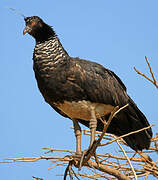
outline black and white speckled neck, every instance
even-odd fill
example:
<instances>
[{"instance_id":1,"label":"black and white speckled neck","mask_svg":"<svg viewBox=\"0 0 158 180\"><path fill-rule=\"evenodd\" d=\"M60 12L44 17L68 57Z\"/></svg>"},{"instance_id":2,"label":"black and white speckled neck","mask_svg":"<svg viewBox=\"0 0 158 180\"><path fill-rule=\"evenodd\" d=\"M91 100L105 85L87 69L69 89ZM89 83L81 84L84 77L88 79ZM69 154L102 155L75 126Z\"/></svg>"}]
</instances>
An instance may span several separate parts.
<instances>
[{"instance_id":1,"label":"black and white speckled neck","mask_svg":"<svg viewBox=\"0 0 158 180\"><path fill-rule=\"evenodd\" d=\"M41 75L42 76L49 76L49 74L48 72L52 71L57 65L63 63L61 62L66 61L69 59L69 55L68 54L64 49L59 40L57 36L55 36L50 39L46 41L41 43L37 43L35 47L33 56L34 64L34 70L39 72Z\"/></svg>"},{"instance_id":2,"label":"black and white speckled neck","mask_svg":"<svg viewBox=\"0 0 158 180\"><path fill-rule=\"evenodd\" d=\"M61 61L69 56L67 52L65 51L60 42L58 38L56 36L51 39L42 43L40 43L36 44L34 51L34 58L33 56L34 61L49 62L47 61L51 62L50 61L54 63L55 64L59 62L60 61Z\"/></svg>"}]
</instances>

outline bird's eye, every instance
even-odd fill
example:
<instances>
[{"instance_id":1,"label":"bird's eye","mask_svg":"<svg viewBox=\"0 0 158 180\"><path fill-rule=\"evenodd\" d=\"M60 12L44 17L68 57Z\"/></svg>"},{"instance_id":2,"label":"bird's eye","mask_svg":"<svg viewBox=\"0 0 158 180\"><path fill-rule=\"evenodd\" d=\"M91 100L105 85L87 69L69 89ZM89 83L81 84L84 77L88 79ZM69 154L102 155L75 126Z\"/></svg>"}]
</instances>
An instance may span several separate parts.
<instances>
[{"instance_id":1,"label":"bird's eye","mask_svg":"<svg viewBox=\"0 0 158 180\"><path fill-rule=\"evenodd\" d=\"M31 24L33 26L37 23L34 21L32 21Z\"/></svg>"}]
</instances>

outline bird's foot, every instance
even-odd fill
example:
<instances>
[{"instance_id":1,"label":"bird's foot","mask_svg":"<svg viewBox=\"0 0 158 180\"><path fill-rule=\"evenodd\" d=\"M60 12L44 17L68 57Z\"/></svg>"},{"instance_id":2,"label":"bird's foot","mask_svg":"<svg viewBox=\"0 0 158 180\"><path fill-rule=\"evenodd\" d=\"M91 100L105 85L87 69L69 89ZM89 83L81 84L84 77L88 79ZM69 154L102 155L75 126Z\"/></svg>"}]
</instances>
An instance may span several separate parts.
<instances>
[{"instance_id":1,"label":"bird's foot","mask_svg":"<svg viewBox=\"0 0 158 180\"><path fill-rule=\"evenodd\" d=\"M89 160L91 157L92 156L94 156L97 163L98 163L98 161L96 155L96 148L98 147L98 143L99 142L95 141L94 142L88 149L81 152L75 152L77 153L70 155L65 156L68 157L71 159L72 159L73 163L76 168L78 168L78 170L81 170L82 166L87 164Z\"/></svg>"},{"instance_id":2,"label":"bird's foot","mask_svg":"<svg viewBox=\"0 0 158 180\"><path fill-rule=\"evenodd\" d=\"M82 154L82 152L78 153L78 152L75 153L70 156L74 159L76 159L76 160L81 158Z\"/></svg>"},{"instance_id":3,"label":"bird's foot","mask_svg":"<svg viewBox=\"0 0 158 180\"><path fill-rule=\"evenodd\" d=\"M71 155L66 155L66 157L70 158L76 168L78 168L78 170L81 170L82 166L87 162L87 157L90 151L89 147L88 149L81 152L82 153L77 153L77 152Z\"/></svg>"},{"instance_id":4,"label":"bird's foot","mask_svg":"<svg viewBox=\"0 0 158 180\"><path fill-rule=\"evenodd\" d=\"M69 155L64 156L67 157L71 160L70 161L74 162L72 164L77 168L81 167L80 166L80 163L83 156L83 152L78 153L80 152L76 152L76 153Z\"/></svg>"},{"instance_id":5,"label":"bird's foot","mask_svg":"<svg viewBox=\"0 0 158 180\"><path fill-rule=\"evenodd\" d=\"M81 168L84 164L88 164L87 163L91 157L92 156L94 156L97 163L98 163L98 161L96 155L96 149L98 146L98 142L96 141L94 141L92 145L93 146L91 146L86 150L83 151L81 156L78 169L81 170Z\"/></svg>"}]
</instances>

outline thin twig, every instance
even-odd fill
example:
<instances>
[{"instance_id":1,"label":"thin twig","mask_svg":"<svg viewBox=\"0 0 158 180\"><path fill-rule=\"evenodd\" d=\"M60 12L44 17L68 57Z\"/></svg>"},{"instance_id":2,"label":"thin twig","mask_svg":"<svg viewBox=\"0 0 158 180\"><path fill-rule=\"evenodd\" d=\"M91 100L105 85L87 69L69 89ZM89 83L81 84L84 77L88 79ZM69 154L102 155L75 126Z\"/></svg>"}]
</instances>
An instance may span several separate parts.
<instances>
[{"instance_id":1,"label":"thin twig","mask_svg":"<svg viewBox=\"0 0 158 180\"><path fill-rule=\"evenodd\" d=\"M124 155L128 162L130 166L132 171L135 178L135 180L138 180L136 173L130 160L122 146L120 144L118 140L117 141L117 142Z\"/></svg>"},{"instance_id":2,"label":"thin twig","mask_svg":"<svg viewBox=\"0 0 158 180\"><path fill-rule=\"evenodd\" d=\"M121 139L122 138L123 138L132 134L134 134L142 131L150 128L155 125L151 125L149 126L144 128L134 131L131 132L118 137L117 138L110 141L106 143L102 144L99 145L101 146L105 146L114 142Z\"/></svg>"},{"instance_id":3,"label":"thin twig","mask_svg":"<svg viewBox=\"0 0 158 180\"><path fill-rule=\"evenodd\" d=\"M153 73L149 62L146 56L145 57L146 61L148 65L151 75L152 75L153 83L156 84L156 80Z\"/></svg>"},{"instance_id":4,"label":"thin twig","mask_svg":"<svg viewBox=\"0 0 158 180\"><path fill-rule=\"evenodd\" d=\"M65 170L64 176L64 180L66 180L66 178L68 174L69 171L70 180L74 179L72 177L71 171L72 165L72 161L69 161L69 163Z\"/></svg>"},{"instance_id":5,"label":"thin twig","mask_svg":"<svg viewBox=\"0 0 158 180\"><path fill-rule=\"evenodd\" d=\"M77 180L80 180L77 175L72 168L72 173L73 173Z\"/></svg>"},{"instance_id":6,"label":"thin twig","mask_svg":"<svg viewBox=\"0 0 158 180\"><path fill-rule=\"evenodd\" d=\"M91 166L101 171L101 172L105 172L109 174L114 176L120 180L130 180L127 176L121 173L119 173L121 172L113 168L106 166L101 165L101 163L98 167L97 163L93 162L90 160L88 162L89 166Z\"/></svg>"},{"instance_id":7,"label":"thin twig","mask_svg":"<svg viewBox=\"0 0 158 180\"><path fill-rule=\"evenodd\" d=\"M154 84L157 89L158 87L158 85L153 73L152 68L151 70L151 66L146 56L145 57L146 61L150 71L151 77L152 75L152 79L151 79L145 75L145 74L140 72L140 71L135 68L137 67L134 67L134 70L139 74L146 78L146 79Z\"/></svg>"},{"instance_id":8,"label":"thin twig","mask_svg":"<svg viewBox=\"0 0 158 180\"><path fill-rule=\"evenodd\" d=\"M45 154L52 153L55 151L65 152L74 153L75 153L75 151L62 149L56 149L45 147L44 147L41 149L48 150L50 151L45 152Z\"/></svg>"}]
</instances>

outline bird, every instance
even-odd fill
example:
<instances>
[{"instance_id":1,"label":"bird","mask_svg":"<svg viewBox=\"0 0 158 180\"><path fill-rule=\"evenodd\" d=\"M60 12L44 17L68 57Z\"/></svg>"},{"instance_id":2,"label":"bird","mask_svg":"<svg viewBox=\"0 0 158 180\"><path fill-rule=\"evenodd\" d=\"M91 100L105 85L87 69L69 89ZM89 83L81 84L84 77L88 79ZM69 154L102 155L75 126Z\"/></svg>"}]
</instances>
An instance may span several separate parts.
<instances>
[{"instance_id":1,"label":"bird","mask_svg":"<svg viewBox=\"0 0 158 180\"><path fill-rule=\"evenodd\" d=\"M29 17L24 17L25 25L23 32L24 36L27 33L35 39L35 46L33 54L33 68L37 82L37 85L46 102L58 113L63 116L72 120L74 128L74 132L76 139L76 154L82 154L81 145L81 137L82 131L80 125L80 123L91 129L90 130L91 134L89 147L91 147L95 140L95 131L103 131L104 125L103 121L107 121L111 113L116 106L122 107L127 104L129 105L118 113L112 120L106 132L117 136L121 136L134 131L139 130L150 125L144 114L139 109L135 103L127 93L126 87L119 77L114 72L95 62L82 59L78 57L71 57L63 47L53 27L47 24L38 16L31 16ZM142 131L123 137L124 141L135 151L141 151L144 149L149 149L152 136L152 129L149 127Z\"/></svg>"}]
</instances>

